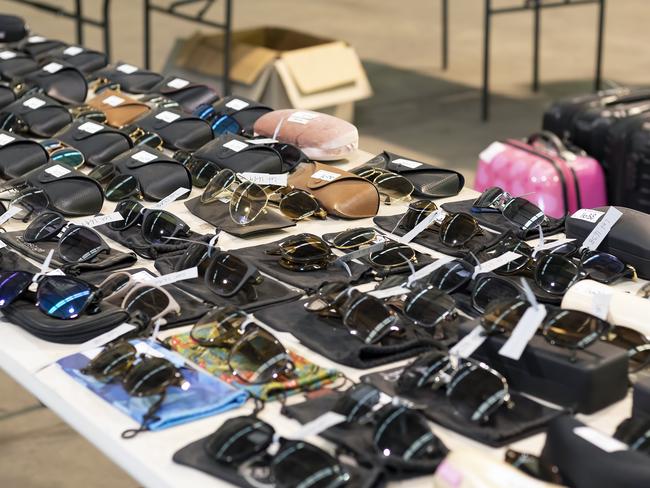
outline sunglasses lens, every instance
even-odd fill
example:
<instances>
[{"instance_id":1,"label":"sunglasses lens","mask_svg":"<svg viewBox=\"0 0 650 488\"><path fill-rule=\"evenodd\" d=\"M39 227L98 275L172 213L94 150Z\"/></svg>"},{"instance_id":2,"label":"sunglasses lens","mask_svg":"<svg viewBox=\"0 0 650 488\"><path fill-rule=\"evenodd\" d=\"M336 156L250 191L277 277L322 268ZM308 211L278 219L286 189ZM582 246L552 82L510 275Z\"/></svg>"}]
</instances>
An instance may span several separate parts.
<instances>
[{"instance_id":1,"label":"sunglasses lens","mask_svg":"<svg viewBox=\"0 0 650 488\"><path fill-rule=\"evenodd\" d=\"M589 278L602 282L608 282L625 271L626 267L616 256L602 252L590 252L582 258L582 265L583 269L589 276Z\"/></svg>"},{"instance_id":2,"label":"sunglasses lens","mask_svg":"<svg viewBox=\"0 0 650 488\"><path fill-rule=\"evenodd\" d=\"M279 152L282 157L283 162L288 165L292 166L298 164L299 162L306 161L307 159L303 152L297 147L291 144L276 143L271 146Z\"/></svg>"},{"instance_id":3,"label":"sunglasses lens","mask_svg":"<svg viewBox=\"0 0 650 488\"><path fill-rule=\"evenodd\" d=\"M391 331L396 330L396 325L397 318L383 302L379 299L370 295L363 294L354 299L343 315L343 324L349 329L350 333L358 338L366 344L376 343Z\"/></svg>"},{"instance_id":4,"label":"sunglasses lens","mask_svg":"<svg viewBox=\"0 0 650 488\"><path fill-rule=\"evenodd\" d=\"M10 304L22 293L30 286L34 275L31 273L20 271L10 272L4 271L6 272L0 272L0 308L4 308Z\"/></svg>"},{"instance_id":5,"label":"sunglasses lens","mask_svg":"<svg viewBox=\"0 0 650 488\"><path fill-rule=\"evenodd\" d=\"M235 119L228 115L222 115L214 120L211 124L214 135L221 135L229 133L238 134L241 130L241 126Z\"/></svg>"},{"instance_id":6,"label":"sunglasses lens","mask_svg":"<svg viewBox=\"0 0 650 488\"><path fill-rule=\"evenodd\" d=\"M234 375L249 383L256 384L272 381L286 371L290 363L289 355L280 342L270 334L262 329L257 329L246 334L230 351L229 364Z\"/></svg>"},{"instance_id":7,"label":"sunglasses lens","mask_svg":"<svg viewBox=\"0 0 650 488\"><path fill-rule=\"evenodd\" d=\"M123 200L118 203L115 210L123 217L123 220L109 223L109 227L115 230L123 230L132 226L141 218L143 207L139 202L132 200Z\"/></svg>"},{"instance_id":8,"label":"sunglasses lens","mask_svg":"<svg viewBox=\"0 0 650 488\"><path fill-rule=\"evenodd\" d=\"M33 243L53 238L61 231L66 224L64 217L59 214L52 212L43 212L34 219L24 231L23 238L26 242Z\"/></svg>"},{"instance_id":9,"label":"sunglasses lens","mask_svg":"<svg viewBox=\"0 0 650 488\"><path fill-rule=\"evenodd\" d=\"M380 410L373 437L374 445L383 456L390 457L395 457L406 461L425 460L434 458L440 455L440 443L421 414L402 406L397 407L387 406Z\"/></svg>"},{"instance_id":10,"label":"sunglasses lens","mask_svg":"<svg viewBox=\"0 0 650 488\"><path fill-rule=\"evenodd\" d=\"M371 242L375 239L377 235L374 229L370 228L362 228L356 229L347 230L336 235L331 241L333 246L338 249L346 249L358 247Z\"/></svg>"},{"instance_id":11,"label":"sunglasses lens","mask_svg":"<svg viewBox=\"0 0 650 488\"><path fill-rule=\"evenodd\" d=\"M121 291L124 287L130 283L130 278L127 274L123 273L117 273L110 276L100 284L100 290L104 299L109 299L113 295Z\"/></svg>"},{"instance_id":12,"label":"sunglasses lens","mask_svg":"<svg viewBox=\"0 0 650 488\"><path fill-rule=\"evenodd\" d=\"M500 196L504 193L502 189L498 187L493 187L486 190L473 202L472 206L475 208L490 208Z\"/></svg>"},{"instance_id":13,"label":"sunglasses lens","mask_svg":"<svg viewBox=\"0 0 650 488\"><path fill-rule=\"evenodd\" d=\"M234 344L241 336L240 328L247 318L246 313L235 307L229 306L214 309L202 317L194 326L191 331L191 336L199 345L206 346L224 346Z\"/></svg>"},{"instance_id":14,"label":"sunglasses lens","mask_svg":"<svg viewBox=\"0 0 650 488\"><path fill-rule=\"evenodd\" d=\"M509 251L517 253L522 255L522 257L514 260L496 269L495 271L501 273L513 273L520 270L525 267L533 253L533 249L526 243L518 239L509 239L504 242L499 243L491 250L486 253L491 258L497 257Z\"/></svg>"},{"instance_id":15,"label":"sunglasses lens","mask_svg":"<svg viewBox=\"0 0 650 488\"><path fill-rule=\"evenodd\" d=\"M434 327L449 316L454 310L456 305L454 300L448 295L434 288L425 288L424 290L412 292L406 302L403 311L405 316L417 325L424 327Z\"/></svg>"},{"instance_id":16,"label":"sunglasses lens","mask_svg":"<svg viewBox=\"0 0 650 488\"><path fill-rule=\"evenodd\" d=\"M135 361L137 354L135 347L127 341L122 341L106 348L95 357L82 371L83 374L90 375L97 379L106 381L114 378L128 371Z\"/></svg>"},{"instance_id":17,"label":"sunglasses lens","mask_svg":"<svg viewBox=\"0 0 650 488\"><path fill-rule=\"evenodd\" d=\"M132 316L137 312L143 313L151 320L158 318L170 304L168 296L159 288L151 286L143 286L135 289L127 294L123 301L122 306Z\"/></svg>"},{"instance_id":18,"label":"sunglasses lens","mask_svg":"<svg viewBox=\"0 0 650 488\"><path fill-rule=\"evenodd\" d=\"M407 229L411 229L415 227L430 214L438 209L437 204L425 200L421 200L410 204L406 214L404 224Z\"/></svg>"},{"instance_id":19,"label":"sunglasses lens","mask_svg":"<svg viewBox=\"0 0 650 488\"><path fill-rule=\"evenodd\" d=\"M56 163L72 169L78 169L84 164L85 160L84 155L80 151L73 149L67 148L63 148L55 151L50 154L50 161L56 162Z\"/></svg>"},{"instance_id":20,"label":"sunglasses lens","mask_svg":"<svg viewBox=\"0 0 650 488\"><path fill-rule=\"evenodd\" d=\"M545 219L544 213L535 205L524 198L516 197L506 204L502 211L502 215L511 222L517 225L520 229L524 230L535 229L543 223Z\"/></svg>"},{"instance_id":21,"label":"sunglasses lens","mask_svg":"<svg viewBox=\"0 0 650 488\"><path fill-rule=\"evenodd\" d=\"M543 334L545 338L555 345L571 349L582 349L590 345L605 335L609 328L609 323L594 316L577 310L560 310L555 313L547 317L543 326Z\"/></svg>"},{"instance_id":22,"label":"sunglasses lens","mask_svg":"<svg viewBox=\"0 0 650 488\"><path fill-rule=\"evenodd\" d=\"M43 190L35 188L32 188L21 191L20 194L11 202L10 206L18 206L23 210L15 215L13 219L18 219L22 220L31 216L32 215L40 213L47 208L49 204L49 200L46 194Z\"/></svg>"},{"instance_id":23,"label":"sunglasses lens","mask_svg":"<svg viewBox=\"0 0 650 488\"><path fill-rule=\"evenodd\" d=\"M628 351L629 367L629 371L633 373L645 368L650 364L650 344L645 336L637 331L623 326L614 326L610 332L606 336L607 341L612 344Z\"/></svg>"},{"instance_id":24,"label":"sunglasses lens","mask_svg":"<svg viewBox=\"0 0 650 488\"><path fill-rule=\"evenodd\" d=\"M350 478L349 474L341 467L337 460L316 446L300 441L290 441L284 443L272 462L273 477L277 488L309 487L318 488L339 488L347 485Z\"/></svg>"},{"instance_id":25,"label":"sunglasses lens","mask_svg":"<svg viewBox=\"0 0 650 488\"><path fill-rule=\"evenodd\" d=\"M440 238L442 243L451 247L461 247L471 240L479 231L479 227L475 219L467 214L459 213L446 218L441 225L440 232Z\"/></svg>"},{"instance_id":26,"label":"sunglasses lens","mask_svg":"<svg viewBox=\"0 0 650 488\"><path fill-rule=\"evenodd\" d=\"M72 263L79 263L86 262L92 259L105 249L106 245L98 233L91 228L80 226L75 226L68 229L59 240L59 252L63 260Z\"/></svg>"},{"instance_id":27,"label":"sunglasses lens","mask_svg":"<svg viewBox=\"0 0 650 488\"><path fill-rule=\"evenodd\" d=\"M567 258L559 255L548 254L541 257L537 264L535 272L535 281L541 288L551 294L560 295L564 294L573 283L577 277L579 272L578 267L574 262Z\"/></svg>"},{"instance_id":28,"label":"sunglasses lens","mask_svg":"<svg viewBox=\"0 0 650 488\"><path fill-rule=\"evenodd\" d=\"M320 206L316 200L308 193L300 190L296 190L289 193L280 201L279 208L282 213L293 220L300 220L308 217L316 213L320 208Z\"/></svg>"},{"instance_id":29,"label":"sunglasses lens","mask_svg":"<svg viewBox=\"0 0 650 488\"><path fill-rule=\"evenodd\" d=\"M37 300L39 308L48 315L55 318L64 319L71 319L76 318L87 305L92 296L92 291L89 285L70 278L57 276L55 277L47 277L39 283L37 294Z\"/></svg>"},{"instance_id":30,"label":"sunglasses lens","mask_svg":"<svg viewBox=\"0 0 650 488\"><path fill-rule=\"evenodd\" d=\"M133 142L135 146L146 146L155 149L159 148L163 145L163 141L159 135L154 133L145 131L143 134L135 138Z\"/></svg>"},{"instance_id":31,"label":"sunglasses lens","mask_svg":"<svg viewBox=\"0 0 650 488\"><path fill-rule=\"evenodd\" d=\"M221 253L214 257L205 273L205 280L212 291L221 296L232 296L243 286L248 278L249 272L249 266L242 260L233 254L225 253Z\"/></svg>"},{"instance_id":32,"label":"sunglasses lens","mask_svg":"<svg viewBox=\"0 0 650 488\"><path fill-rule=\"evenodd\" d=\"M230 188L232 184L236 181L236 175L231 169L224 169L217 173L207 184L203 193L200 198L202 203L210 203L215 201L220 198L226 190Z\"/></svg>"},{"instance_id":33,"label":"sunglasses lens","mask_svg":"<svg viewBox=\"0 0 650 488\"><path fill-rule=\"evenodd\" d=\"M501 300L490 303L481 319L481 325L488 333L508 333L512 332L519 322L525 311L529 308L530 304L526 301L520 300L513 300L501 301Z\"/></svg>"},{"instance_id":34,"label":"sunglasses lens","mask_svg":"<svg viewBox=\"0 0 650 488\"><path fill-rule=\"evenodd\" d=\"M251 223L260 215L267 205L268 197L265 191L257 184L250 182L246 182L239 185L233 193L230 203L230 215L233 221L240 225L246 225Z\"/></svg>"},{"instance_id":35,"label":"sunglasses lens","mask_svg":"<svg viewBox=\"0 0 650 488\"><path fill-rule=\"evenodd\" d=\"M420 356L403 370L396 384L397 391L403 393L412 393L419 388L428 387L435 387L444 385L440 374L449 368L449 357L441 351L433 351Z\"/></svg>"},{"instance_id":36,"label":"sunglasses lens","mask_svg":"<svg viewBox=\"0 0 650 488\"><path fill-rule=\"evenodd\" d=\"M380 193L388 197L388 202L402 200L410 196L414 189L414 188L410 181L399 175L392 173L385 173L379 175L374 179L374 183L377 187Z\"/></svg>"},{"instance_id":37,"label":"sunglasses lens","mask_svg":"<svg viewBox=\"0 0 650 488\"><path fill-rule=\"evenodd\" d=\"M466 418L474 422L484 422L509 399L508 389L504 379L483 364L467 361L455 373L452 380L447 387L447 395L454 409Z\"/></svg>"},{"instance_id":38,"label":"sunglasses lens","mask_svg":"<svg viewBox=\"0 0 650 488\"><path fill-rule=\"evenodd\" d=\"M252 416L245 416L226 420L220 428L206 441L205 449L212 459L222 463L230 464L250 459L263 451L271 444L275 431L270 425Z\"/></svg>"},{"instance_id":39,"label":"sunglasses lens","mask_svg":"<svg viewBox=\"0 0 650 488\"><path fill-rule=\"evenodd\" d=\"M90 177L94 179L101 184L107 181L115 175L116 170L114 165L110 163L106 163L95 167L88 175Z\"/></svg>"},{"instance_id":40,"label":"sunglasses lens","mask_svg":"<svg viewBox=\"0 0 650 488\"><path fill-rule=\"evenodd\" d=\"M148 396L161 393L166 387L174 383L179 378L179 373L175 366L169 361L163 358L146 358L133 366L125 377L122 383L127 393L131 396Z\"/></svg>"},{"instance_id":41,"label":"sunglasses lens","mask_svg":"<svg viewBox=\"0 0 650 488\"><path fill-rule=\"evenodd\" d=\"M460 288L471 280L473 273L473 267L464 261L452 261L443 265L432 273L428 279L428 285L432 286L443 292L452 293Z\"/></svg>"},{"instance_id":42,"label":"sunglasses lens","mask_svg":"<svg viewBox=\"0 0 650 488\"><path fill-rule=\"evenodd\" d=\"M140 194L138 179L132 175L117 175L111 180L106 189L105 192L106 199L110 201L120 201Z\"/></svg>"},{"instance_id":43,"label":"sunglasses lens","mask_svg":"<svg viewBox=\"0 0 650 488\"><path fill-rule=\"evenodd\" d=\"M380 251L372 252L368 257L368 259L372 264L384 267L391 267L402 266L413 260L415 257L415 251L409 246L405 244L390 242Z\"/></svg>"},{"instance_id":44,"label":"sunglasses lens","mask_svg":"<svg viewBox=\"0 0 650 488\"><path fill-rule=\"evenodd\" d=\"M360 420L372 412L373 407L380 401L381 394L379 390L373 386L365 383L359 383L348 389L337 401L332 410L337 413L346 416L348 422L352 422Z\"/></svg>"},{"instance_id":45,"label":"sunglasses lens","mask_svg":"<svg viewBox=\"0 0 650 488\"><path fill-rule=\"evenodd\" d=\"M191 158L185 165L192 177L192 181L193 185L199 188L204 188L219 171L218 165L210 161Z\"/></svg>"},{"instance_id":46,"label":"sunglasses lens","mask_svg":"<svg viewBox=\"0 0 650 488\"><path fill-rule=\"evenodd\" d=\"M148 213L144 219L142 226L142 233L144 238L149 242L157 245L169 243L171 237L175 237L183 226L181 222L171 213L161 210L157 210Z\"/></svg>"},{"instance_id":47,"label":"sunglasses lens","mask_svg":"<svg viewBox=\"0 0 650 488\"><path fill-rule=\"evenodd\" d=\"M300 234L287 239L280 244L283 258L290 261L304 263L314 261L324 261L328 259L331 252L329 246L318 236L310 234Z\"/></svg>"},{"instance_id":48,"label":"sunglasses lens","mask_svg":"<svg viewBox=\"0 0 650 488\"><path fill-rule=\"evenodd\" d=\"M487 277L478 280L475 285L472 295L472 301L474 308L480 312L484 312L491 302L505 300L513 300L519 298L520 292L513 284L506 280L493 277Z\"/></svg>"}]
</instances>

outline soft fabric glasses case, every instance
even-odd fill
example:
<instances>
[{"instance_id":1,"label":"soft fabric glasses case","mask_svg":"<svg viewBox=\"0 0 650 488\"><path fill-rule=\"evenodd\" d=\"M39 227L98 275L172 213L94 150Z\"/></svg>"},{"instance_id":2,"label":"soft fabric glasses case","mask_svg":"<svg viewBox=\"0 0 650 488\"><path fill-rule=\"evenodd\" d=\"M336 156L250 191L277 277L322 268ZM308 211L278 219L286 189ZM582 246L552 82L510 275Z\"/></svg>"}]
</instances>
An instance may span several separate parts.
<instances>
[{"instance_id":1,"label":"soft fabric glasses case","mask_svg":"<svg viewBox=\"0 0 650 488\"><path fill-rule=\"evenodd\" d=\"M99 78L106 78L111 81L119 84L122 91L139 94L147 93L164 78L161 74L150 71L143 70L128 64L120 62L109 66L96 72L94 75Z\"/></svg>"},{"instance_id":2,"label":"soft fabric glasses case","mask_svg":"<svg viewBox=\"0 0 650 488\"><path fill-rule=\"evenodd\" d=\"M108 89L101 91L98 95L88 101L87 105L99 110L105 114L107 119L107 125L118 128L126 126L132 123L140 117L149 112L152 109L146 104L130 97L121 92Z\"/></svg>"},{"instance_id":3,"label":"soft fabric glasses case","mask_svg":"<svg viewBox=\"0 0 650 488\"><path fill-rule=\"evenodd\" d=\"M15 48L26 53L33 58L41 56L47 52L63 47L67 47L66 43L60 40L48 39L41 36L33 35L21 40Z\"/></svg>"},{"instance_id":4,"label":"soft fabric glasses case","mask_svg":"<svg viewBox=\"0 0 650 488\"><path fill-rule=\"evenodd\" d=\"M43 146L32 140L24 138L16 134L0 130L0 176L4 179L12 179L22 176L30 171L47 163L49 159L49 155Z\"/></svg>"},{"instance_id":5,"label":"soft fabric glasses case","mask_svg":"<svg viewBox=\"0 0 650 488\"><path fill-rule=\"evenodd\" d=\"M146 115L137 121L135 125L140 128L158 134L162 139L165 146L171 149L176 149L188 151L194 151L213 139L212 129L208 123L200 118L184 114L180 110L160 108Z\"/></svg>"},{"instance_id":6,"label":"soft fabric glasses case","mask_svg":"<svg viewBox=\"0 0 650 488\"><path fill-rule=\"evenodd\" d=\"M422 390L411 392L396 392L397 380L405 367L398 367L362 376L361 381L369 383L390 396L397 396L422 407L422 413L433 422L484 444L494 447L502 447L543 431L548 422L564 413L562 409L549 408L517 392L510 390L514 404L512 409L503 406L494 413L486 425L480 425L458 415L446 396L445 389L435 390L425 385Z\"/></svg>"},{"instance_id":7,"label":"soft fabric glasses case","mask_svg":"<svg viewBox=\"0 0 650 488\"><path fill-rule=\"evenodd\" d=\"M38 69L38 63L33 59L23 52L6 49L0 51L0 77L4 80L10 81L19 78L28 73Z\"/></svg>"},{"instance_id":8,"label":"soft fabric glasses case","mask_svg":"<svg viewBox=\"0 0 650 488\"><path fill-rule=\"evenodd\" d=\"M66 216L73 217L95 215L101 211L104 199L102 187L93 179L78 171L69 169L55 163L50 163L25 175L26 182L34 187L41 188L48 196L51 208Z\"/></svg>"},{"instance_id":9,"label":"soft fabric glasses case","mask_svg":"<svg viewBox=\"0 0 650 488\"><path fill-rule=\"evenodd\" d=\"M84 156L86 163L92 166L96 166L110 161L118 155L132 148L133 144L130 138L124 133L117 130L96 122L81 120L76 120L62 132L56 136L59 140L80 151Z\"/></svg>"},{"instance_id":10,"label":"soft fabric glasses case","mask_svg":"<svg viewBox=\"0 0 650 488\"><path fill-rule=\"evenodd\" d=\"M7 84L0 82L0 108L4 108L12 103L16 100L16 96L14 92L11 87Z\"/></svg>"},{"instance_id":11,"label":"soft fabric glasses case","mask_svg":"<svg viewBox=\"0 0 650 488\"><path fill-rule=\"evenodd\" d=\"M146 199L158 201L180 188L192 189L191 174L182 164L160 152L148 147L138 146L122 154L112 161L119 173L133 175L138 179L142 191Z\"/></svg>"},{"instance_id":12,"label":"soft fabric glasses case","mask_svg":"<svg viewBox=\"0 0 650 488\"><path fill-rule=\"evenodd\" d=\"M253 135L253 128L256 120L265 114L273 111L273 109L260 103L247 98L236 96L228 96L213 105L216 112L221 115L228 115L238 122L244 133L249 135Z\"/></svg>"},{"instance_id":13,"label":"soft fabric glasses case","mask_svg":"<svg viewBox=\"0 0 650 488\"><path fill-rule=\"evenodd\" d=\"M53 61L43 65L40 69L27 74L24 77L25 83L41 88L45 94L65 104L79 104L85 101L88 91L88 85L85 76L80 70L73 66L69 65L63 61Z\"/></svg>"},{"instance_id":14,"label":"soft fabric glasses case","mask_svg":"<svg viewBox=\"0 0 650 488\"><path fill-rule=\"evenodd\" d=\"M37 61L54 61L58 60L63 61L67 64L76 68L87 75L106 66L108 62L106 54L101 52L78 46L73 46L62 47L49 51L42 56L37 57Z\"/></svg>"},{"instance_id":15,"label":"soft fabric glasses case","mask_svg":"<svg viewBox=\"0 0 650 488\"><path fill-rule=\"evenodd\" d=\"M192 112L200 105L213 103L219 99L217 91L212 87L205 84L194 83L179 77L169 76L163 80L151 89L151 93L158 93L180 104L181 108L187 112Z\"/></svg>"},{"instance_id":16,"label":"soft fabric glasses case","mask_svg":"<svg viewBox=\"0 0 650 488\"><path fill-rule=\"evenodd\" d=\"M650 248L648 244L650 240L650 216L646 213L636 210L623 207L614 207L624 213L607 235L597 250L613 254L619 258L622 262L631 265L636 269L638 276L644 279L650 279ZM566 234L568 238L576 238L577 244L581 244L602 218L604 214L610 207L599 207L588 213L595 214L596 218L594 222L579 217L584 212L580 211L566 218Z\"/></svg>"},{"instance_id":17,"label":"soft fabric glasses case","mask_svg":"<svg viewBox=\"0 0 650 488\"><path fill-rule=\"evenodd\" d=\"M3 113L8 112L12 113L24 121L27 126L29 132L36 137L51 137L60 130L72 121L72 117L66 108L53 99L43 94L27 95L20 98L2 110Z\"/></svg>"}]
</instances>

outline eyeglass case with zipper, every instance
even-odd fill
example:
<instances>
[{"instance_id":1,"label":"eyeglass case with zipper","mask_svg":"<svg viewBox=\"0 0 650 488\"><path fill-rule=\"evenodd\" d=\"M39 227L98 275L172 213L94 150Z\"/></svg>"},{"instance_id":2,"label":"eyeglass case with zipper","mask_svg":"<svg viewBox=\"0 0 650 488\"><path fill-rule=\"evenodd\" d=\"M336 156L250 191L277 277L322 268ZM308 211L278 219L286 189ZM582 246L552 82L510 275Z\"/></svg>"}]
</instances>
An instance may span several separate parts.
<instances>
[{"instance_id":1,"label":"eyeglass case with zipper","mask_svg":"<svg viewBox=\"0 0 650 488\"><path fill-rule=\"evenodd\" d=\"M120 154L132 148L133 144L130 138L124 133L103 124L84 120L76 120L55 137L56 138L81 152L84 156L86 163L92 166L96 166L111 160Z\"/></svg>"},{"instance_id":2,"label":"eyeglass case with zipper","mask_svg":"<svg viewBox=\"0 0 650 488\"><path fill-rule=\"evenodd\" d=\"M51 137L60 130L72 121L72 117L66 108L52 98L44 94L40 94L33 95L25 95L9 105L2 110L3 113L10 113L16 116L24 122L26 126L26 130L36 137Z\"/></svg>"},{"instance_id":3,"label":"eyeglass case with zipper","mask_svg":"<svg viewBox=\"0 0 650 488\"><path fill-rule=\"evenodd\" d=\"M167 108L159 108L137 120L134 125L147 131L155 133L161 137L165 146L171 149L190 151L195 151L213 139L213 133L209 123L197 117L185 114L179 110Z\"/></svg>"},{"instance_id":4,"label":"eyeglass case with zipper","mask_svg":"<svg viewBox=\"0 0 650 488\"><path fill-rule=\"evenodd\" d=\"M478 164L474 189L481 192L496 185L514 196L520 196L534 203L548 216L560 218L581 208L591 208L607 204L604 174L599 162L584 153L569 150L555 134L548 132L534 133L525 141L510 139L500 142L494 142L480 154Z\"/></svg>"},{"instance_id":5,"label":"eyeglass case with zipper","mask_svg":"<svg viewBox=\"0 0 650 488\"><path fill-rule=\"evenodd\" d=\"M49 96L65 104L78 104L83 103L86 99L88 91L88 84L84 74L74 66L70 65L64 61L53 61L46 62L37 70L24 75L23 81L31 86L36 86L40 88Z\"/></svg>"},{"instance_id":6,"label":"eyeglass case with zipper","mask_svg":"<svg viewBox=\"0 0 650 488\"><path fill-rule=\"evenodd\" d=\"M94 76L98 78L105 78L120 85L121 90L129 93L140 94L147 93L164 78L161 74L155 72L144 70L132 65L122 62L118 62L95 72Z\"/></svg>"},{"instance_id":7,"label":"eyeglass case with zipper","mask_svg":"<svg viewBox=\"0 0 650 488\"><path fill-rule=\"evenodd\" d=\"M48 154L45 148L37 142L6 131L0 131L0 176L4 179L10 179L19 177L47 163L49 158Z\"/></svg>"},{"instance_id":8,"label":"eyeglass case with zipper","mask_svg":"<svg viewBox=\"0 0 650 488\"><path fill-rule=\"evenodd\" d=\"M570 350L550 344L546 339L537 335L532 338L519 360L514 360L500 355L499 350L508 338L502 335L496 335L488 337L472 357L488 364L505 376L510 386L515 390L550 402L579 413L590 414L602 409L624 398L628 390L628 361L627 352L623 349L604 342L598 341L583 350L578 350L575 355L575 361L571 361L572 354ZM479 325L480 320L471 320L459 325L459 338L461 339Z\"/></svg>"},{"instance_id":9,"label":"eyeglass case with zipper","mask_svg":"<svg viewBox=\"0 0 650 488\"><path fill-rule=\"evenodd\" d=\"M180 104L183 110L188 112L192 112L199 106L205 104L211 104L217 101L219 97L217 90L209 85L191 82L187 80L173 76L169 76L162 80L150 90L150 93L158 93Z\"/></svg>"}]
</instances>

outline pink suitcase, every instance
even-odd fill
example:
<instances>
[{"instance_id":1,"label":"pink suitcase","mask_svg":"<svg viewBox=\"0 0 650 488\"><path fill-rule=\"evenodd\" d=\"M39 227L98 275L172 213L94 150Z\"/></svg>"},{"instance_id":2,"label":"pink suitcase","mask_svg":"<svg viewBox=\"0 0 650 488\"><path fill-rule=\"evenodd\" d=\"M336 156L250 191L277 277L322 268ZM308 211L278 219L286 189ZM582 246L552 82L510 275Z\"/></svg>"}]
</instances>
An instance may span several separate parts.
<instances>
[{"instance_id":1,"label":"pink suitcase","mask_svg":"<svg viewBox=\"0 0 650 488\"><path fill-rule=\"evenodd\" d=\"M555 134L546 131L531 135L527 141L511 139L501 142L494 142L480 154L474 188L481 192L488 188L497 186L515 196L521 196L538 205L547 215L560 218L581 208L593 208L607 205L606 190L603 169L596 160L583 153L570 151Z\"/></svg>"}]
</instances>

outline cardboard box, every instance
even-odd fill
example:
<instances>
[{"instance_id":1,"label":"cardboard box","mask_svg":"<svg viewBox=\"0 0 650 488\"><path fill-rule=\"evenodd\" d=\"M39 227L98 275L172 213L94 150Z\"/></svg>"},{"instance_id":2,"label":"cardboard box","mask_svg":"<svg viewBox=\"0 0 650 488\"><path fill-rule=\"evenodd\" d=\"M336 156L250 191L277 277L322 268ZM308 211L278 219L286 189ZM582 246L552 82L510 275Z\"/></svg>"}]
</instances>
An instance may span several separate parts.
<instances>
[{"instance_id":1,"label":"cardboard box","mask_svg":"<svg viewBox=\"0 0 650 488\"><path fill-rule=\"evenodd\" d=\"M231 76L233 93L257 100L274 108L296 108L318 110L352 121L354 102L372 96L372 91L361 62L355 50L344 42L318 37L308 34L281 28L264 27L233 32ZM202 34L198 32L187 40L181 41L172 54L166 69L199 80L221 83L223 67L223 34Z\"/></svg>"}]
</instances>

